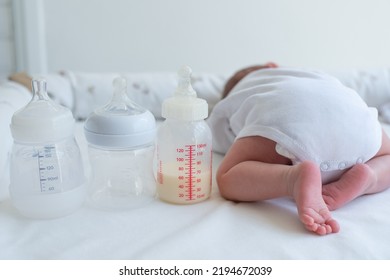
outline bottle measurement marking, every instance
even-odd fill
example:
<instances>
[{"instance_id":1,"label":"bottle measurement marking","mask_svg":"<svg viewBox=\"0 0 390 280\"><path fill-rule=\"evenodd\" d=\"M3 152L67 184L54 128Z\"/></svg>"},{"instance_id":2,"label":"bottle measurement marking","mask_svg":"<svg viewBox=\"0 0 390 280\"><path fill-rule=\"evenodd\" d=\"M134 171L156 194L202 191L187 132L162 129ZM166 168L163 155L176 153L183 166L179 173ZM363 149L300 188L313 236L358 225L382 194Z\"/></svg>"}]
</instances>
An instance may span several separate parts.
<instances>
[{"instance_id":1,"label":"bottle measurement marking","mask_svg":"<svg viewBox=\"0 0 390 280\"><path fill-rule=\"evenodd\" d=\"M206 156L207 144L201 143L197 144L191 144L180 146L176 148L176 161L171 172L166 172L164 175L164 168L170 169L167 167L162 167L160 178L158 178L158 183L162 185L171 185L169 189L167 187L164 196L170 192L171 191L178 203L187 201L188 203L205 199L208 195L211 186L208 185L211 176L209 172L209 169L205 170L203 165ZM165 164L161 162L161 167ZM172 174L171 176L167 174Z\"/></svg>"},{"instance_id":2,"label":"bottle measurement marking","mask_svg":"<svg viewBox=\"0 0 390 280\"><path fill-rule=\"evenodd\" d=\"M41 193L51 192L49 193L58 192L58 185L60 180L59 173L59 168L57 156L56 149L54 145L49 145L42 148L38 148L37 154L38 160L38 165L40 188Z\"/></svg>"},{"instance_id":3,"label":"bottle measurement marking","mask_svg":"<svg viewBox=\"0 0 390 280\"><path fill-rule=\"evenodd\" d=\"M195 145L186 145L185 148L185 153L186 151L185 157L185 161L186 161L185 165L187 166L187 171L185 172L186 178L186 183L187 200L194 200L194 189L193 191L194 186L193 175L194 167L193 163L195 154Z\"/></svg>"}]
</instances>

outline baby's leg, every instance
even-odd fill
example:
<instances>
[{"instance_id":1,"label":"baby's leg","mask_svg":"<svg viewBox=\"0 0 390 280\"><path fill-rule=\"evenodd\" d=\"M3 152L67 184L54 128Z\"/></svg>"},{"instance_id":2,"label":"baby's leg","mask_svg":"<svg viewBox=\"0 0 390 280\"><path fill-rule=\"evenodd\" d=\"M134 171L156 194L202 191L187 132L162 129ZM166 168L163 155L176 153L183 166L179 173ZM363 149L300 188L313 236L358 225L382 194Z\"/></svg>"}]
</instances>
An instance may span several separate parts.
<instances>
[{"instance_id":1,"label":"baby's leg","mask_svg":"<svg viewBox=\"0 0 390 280\"><path fill-rule=\"evenodd\" d=\"M329 211L323 199L321 192L322 185L320 172L317 166L310 162L305 162L295 166L291 166L290 160L277 154L275 150L275 142L262 137L246 137L236 141L226 155L219 168L217 174L217 180L222 196L228 199L239 201L256 201L270 199L279 197L290 196L294 198L297 204L298 212L300 219L307 229L321 235L338 231L339 227L338 223L332 219Z\"/></svg>"},{"instance_id":2,"label":"baby's leg","mask_svg":"<svg viewBox=\"0 0 390 280\"><path fill-rule=\"evenodd\" d=\"M357 164L345 173L339 180L323 186L323 197L330 210L333 210L339 208L354 199L365 194L373 194L384 190L390 187L390 141L384 130L382 133L382 145L378 153L370 160L364 164Z\"/></svg>"}]
</instances>

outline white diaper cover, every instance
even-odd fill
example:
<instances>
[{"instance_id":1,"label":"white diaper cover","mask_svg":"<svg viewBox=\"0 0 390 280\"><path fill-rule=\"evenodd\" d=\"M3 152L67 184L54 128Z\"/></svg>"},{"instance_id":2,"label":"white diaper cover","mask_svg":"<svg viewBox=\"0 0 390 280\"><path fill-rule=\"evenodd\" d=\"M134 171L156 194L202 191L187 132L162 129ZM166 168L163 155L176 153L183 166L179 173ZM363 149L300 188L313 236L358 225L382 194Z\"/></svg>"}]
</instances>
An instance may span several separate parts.
<instances>
[{"instance_id":1,"label":"white diaper cover","mask_svg":"<svg viewBox=\"0 0 390 280\"><path fill-rule=\"evenodd\" d=\"M254 94L247 94L245 99L230 119L230 126L237 135L236 139L251 136L261 136L276 141L276 152L288 158L295 164L305 161L315 162L321 170L323 184L336 180L349 168L358 163L363 163L375 156L381 146L382 132L376 109L368 107L356 92L344 86L337 80L329 76L316 73L315 75L308 73L283 70L278 76L275 72L264 81L264 72L248 78L248 82L251 86L240 85L240 94L249 91ZM254 83L256 79L263 79L263 82Z\"/></svg>"}]
</instances>

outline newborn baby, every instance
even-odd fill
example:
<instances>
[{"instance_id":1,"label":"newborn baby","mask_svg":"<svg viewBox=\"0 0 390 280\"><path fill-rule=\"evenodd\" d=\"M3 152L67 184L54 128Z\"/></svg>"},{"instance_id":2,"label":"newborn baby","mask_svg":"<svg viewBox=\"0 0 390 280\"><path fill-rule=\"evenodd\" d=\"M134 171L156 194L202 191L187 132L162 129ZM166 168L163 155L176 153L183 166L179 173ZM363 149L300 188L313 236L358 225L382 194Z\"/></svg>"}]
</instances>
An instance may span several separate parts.
<instances>
[{"instance_id":1,"label":"newborn baby","mask_svg":"<svg viewBox=\"0 0 390 280\"><path fill-rule=\"evenodd\" d=\"M390 141L378 122L376 109L368 107L355 91L344 86L336 79L324 73L297 69L279 68L271 63L266 65L246 68L236 73L226 84L223 100L216 105L207 121L213 132L213 148L215 152L226 153L217 173L217 181L221 193L225 198L237 201L255 201L287 196L293 197L296 201L300 220L307 229L321 235L339 231L339 224L331 217L330 210L334 210L361 195L382 191L390 186Z\"/></svg>"}]
</instances>

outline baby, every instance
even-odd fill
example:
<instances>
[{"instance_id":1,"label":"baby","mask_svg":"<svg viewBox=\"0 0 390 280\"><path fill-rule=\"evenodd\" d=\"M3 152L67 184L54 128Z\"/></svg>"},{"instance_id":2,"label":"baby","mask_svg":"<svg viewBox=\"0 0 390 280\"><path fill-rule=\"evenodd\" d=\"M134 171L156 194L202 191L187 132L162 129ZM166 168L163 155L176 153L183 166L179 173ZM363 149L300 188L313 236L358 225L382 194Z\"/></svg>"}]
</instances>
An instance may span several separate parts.
<instances>
[{"instance_id":1,"label":"baby","mask_svg":"<svg viewBox=\"0 0 390 280\"><path fill-rule=\"evenodd\" d=\"M222 196L233 201L258 201L281 197L291 197L296 201L299 218L307 229L320 235L338 232L340 228L338 222L332 218L330 211L335 210L361 195L376 193L387 189L390 185L390 142L388 136L383 132L377 117L376 109L368 107L355 91L342 85L338 80L324 73L296 69L280 68L271 62L265 65L250 67L237 72L226 84L222 99L214 108L208 120L213 133L213 147L214 151L226 154L217 172L217 182Z\"/></svg>"}]
</instances>

